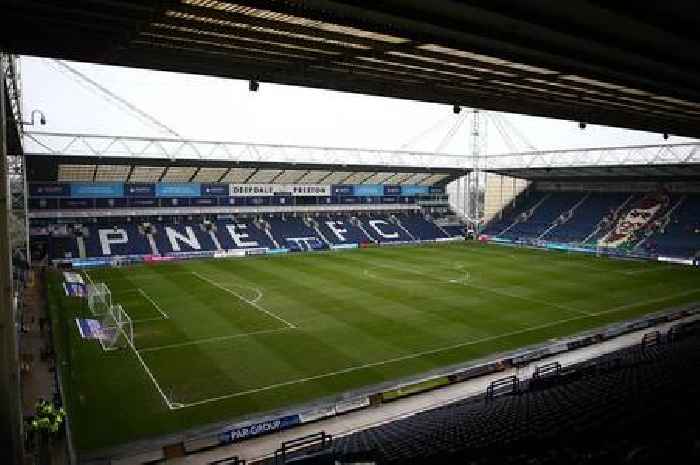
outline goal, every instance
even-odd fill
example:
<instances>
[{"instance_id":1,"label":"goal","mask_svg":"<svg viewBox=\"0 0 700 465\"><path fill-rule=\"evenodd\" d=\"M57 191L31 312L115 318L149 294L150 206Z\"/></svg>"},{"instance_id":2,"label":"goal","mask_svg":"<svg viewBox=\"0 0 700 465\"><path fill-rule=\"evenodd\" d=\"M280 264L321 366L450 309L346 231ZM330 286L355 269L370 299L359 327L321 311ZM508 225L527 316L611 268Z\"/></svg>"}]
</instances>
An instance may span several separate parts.
<instances>
[{"instance_id":1,"label":"goal","mask_svg":"<svg viewBox=\"0 0 700 465\"><path fill-rule=\"evenodd\" d=\"M99 340L103 350L108 351L130 347L134 347L133 328L133 321L120 304L112 305L106 313L100 316L100 320L102 333Z\"/></svg>"},{"instance_id":2,"label":"goal","mask_svg":"<svg viewBox=\"0 0 700 465\"><path fill-rule=\"evenodd\" d=\"M87 288L87 299L89 308L93 315L100 316L109 312L109 310L112 306L112 299L111 292L105 283L90 283Z\"/></svg>"},{"instance_id":3,"label":"goal","mask_svg":"<svg viewBox=\"0 0 700 465\"><path fill-rule=\"evenodd\" d=\"M131 346L134 347L133 329L133 322L121 305L113 303L111 291L105 283L93 283L88 286L87 293L87 297L88 305L92 314L100 321L101 333L98 338L103 350L109 351Z\"/></svg>"}]
</instances>

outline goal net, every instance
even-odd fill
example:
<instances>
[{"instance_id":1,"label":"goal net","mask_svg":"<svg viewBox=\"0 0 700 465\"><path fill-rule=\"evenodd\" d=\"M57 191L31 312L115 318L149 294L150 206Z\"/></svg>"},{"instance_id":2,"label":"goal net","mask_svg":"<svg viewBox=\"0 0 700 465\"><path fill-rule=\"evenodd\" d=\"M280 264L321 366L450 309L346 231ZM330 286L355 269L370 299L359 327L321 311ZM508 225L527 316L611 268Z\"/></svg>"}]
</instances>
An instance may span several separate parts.
<instances>
[{"instance_id":1,"label":"goal net","mask_svg":"<svg viewBox=\"0 0 700 465\"><path fill-rule=\"evenodd\" d=\"M89 308L93 315L100 316L109 312L109 310L112 306L112 298L110 290L105 283L91 283L87 288L87 299Z\"/></svg>"},{"instance_id":2,"label":"goal net","mask_svg":"<svg viewBox=\"0 0 700 465\"><path fill-rule=\"evenodd\" d=\"M110 307L108 311L100 316L100 320L102 333L99 339L103 350L109 351L134 346L133 331L133 322L121 305L117 304Z\"/></svg>"},{"instance_id":3,"label":"goal net","mask_svg":"<svg viewBox=\"0 0 700 465\"><path fill-rule=\"evenodd\" d=\"M87 300L91 313L100 321L101 333L98 339L104 351L109 351L131 346L134 347L133 328L133 322L121 305L113 303L111 292L105 283L93 283L88 286L87 293Z\"/></svg>"}]
</instances>

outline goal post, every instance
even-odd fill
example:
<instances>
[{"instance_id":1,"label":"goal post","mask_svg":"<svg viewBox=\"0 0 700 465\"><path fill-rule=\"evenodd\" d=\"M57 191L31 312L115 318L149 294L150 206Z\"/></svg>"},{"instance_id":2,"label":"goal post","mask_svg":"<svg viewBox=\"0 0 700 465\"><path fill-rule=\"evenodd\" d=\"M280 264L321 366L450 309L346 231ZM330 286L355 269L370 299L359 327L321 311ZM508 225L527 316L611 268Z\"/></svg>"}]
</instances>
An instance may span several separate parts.
<instances>
[{"instance_id":1,"label":"goal post","mask_svg":"<svg viewBox=\"0 0 700 465\"><path fill-rule=\"evenodd\" d=\"M102 282L98 283L91 283L87 289L87 299L89 308L94 317L100 321L101 333L98 339L103 350L110 351L131 346L134 347L134 334L133 321L120 304L113 303L111 291L105 283Z\"/></svg>"},{"instance_id":2,"label":"goal post","mask_svg":"<svg viewBox=\"0 0 700 465\"><path fill-rule=\"evenodd\" d=\"M102 332L100 339L100 343L104 351L109 351L127 347L134 347L133 326L133 321L120 304L110 306L108 311L100 316L100 320Z\"/></svg>"},{"instance_id":3,"label":"goal post","mask_svg":"<svg viewBox=\"0 0 700 465\"><path fill-rule=\"evenodd\" d=\"M87 299L89 308L92 314L96 316L100 316L106 314L112 306L112 299L111 292L105 283L99 282L101 283L92 283L87 286Z\"/></svg>"}]
</instances>

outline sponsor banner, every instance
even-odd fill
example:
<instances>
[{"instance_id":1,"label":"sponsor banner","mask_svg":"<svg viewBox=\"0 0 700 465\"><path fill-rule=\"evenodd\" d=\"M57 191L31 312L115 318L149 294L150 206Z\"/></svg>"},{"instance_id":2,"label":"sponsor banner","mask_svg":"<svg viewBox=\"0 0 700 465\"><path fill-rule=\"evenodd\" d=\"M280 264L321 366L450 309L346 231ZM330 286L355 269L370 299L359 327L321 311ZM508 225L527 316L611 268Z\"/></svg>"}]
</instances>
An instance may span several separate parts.
<instances>
[{"instance_id":1,"label":"sponsor banner","mask_svg":"<svg viewBox=\"0 0 700 465\"><path fill-rule=\"evenodd\" d=\"M268 184L229 184L229 195L232 197L240 196L241 197L252 197L273 196L275 191L275 186Z\"/></svg>"},{"instance_id":2,"label":"sponsor banner","mask_svg":"<svg viewBox=\"0 0 700 465\"><path fill-rule=\"evenodd\" d=\"M428 194L429 190L428 186L412 185L402 185L401 188L401 195L406 196L412 196Z\"/></svg>"},{"instance_id":3,"label":"sponsor banner","mask_svg":"<svg viewBox=\"0 0 700 465\"><path fill-rule=\"evenodd\" d=\"M396 197L389 196L385 196L381 198L381 202L384 203L396 203L398 202L398 198Z\"/></svg>"},{"instance_id":4,"label":"sponsor banner","mask_svg":"<svg viewBox=\"0 0 700 465\"><path fill-rule=\"evenodd\" d=\"M450 384L448 377L440 377L418 382L413 384L407 385L388 391L382 392L382 401L390 401L411 395L430 390Z\"/></svg>"},{"instance_id":5,"label":"sponsor banner","mask_svg":"<svg viewBox=\"0 0 700 465\"><path fill-rule=\"evenodd\" d=\"M267 253L271 249L265 248L251 248L249 249L245 249L246 255L263 255ZM276 250L280 250L278 251L287 250L285 249L273 249ZM285 253L283 252L272 252L275 253Z\"/></svg>"},{"instance_id":6,"label":"sponsor banner","mask_svg":"<svg viewBox=\"0 0 700 465\"><path fill-rule=\"evenodd\" d=\"M383 246L393 246L410 244L414 244L419 242L421 241L407 241L403 240L401 241L391 241L381 242L380 245Z\"/></svg>"},{"instance_id":7,"label":"sponsor banner","mask_svg":"<svg viewBox=\"0 0 700 465\"><path fill-rule=\"evenodd\" d=\"M230 249L228 250L214 253L214 258L223 258L238 257L242 257L246 255L246 250L244 249Z\"/></svg>"},{"instance_id":8,"label":"sponsor banner","mask_svg":"<svg viewBox=\"0 0 700 465\"><path fill-rule=\"evenodd\" d=\"M272 249L266 249L266 253L269 254L281 254L288 253L290 250L287 248L276 248Z\"/></svg>"},{"instance_id":9,"label":"sponsor banner","mask_svg":"<svg viewBox=\"0 0 700 465\"><path fill-rule=\"evenodd\" d=\"M157 197L201 197L201 185L198 183L158 183L155 187L155 193Z\"/></svg>"},{"instance_id":10,"label":"sponsor banner","mask_svg":"<svg viewBox=\"0 0 700 465\"><path fill-rule=\"evenodd\" d=\"M305 411L300 414L300 419L302 423L306 423L329 417L335 415L335 408L332 406L325 406Z\"/></svg>"},{"instance_id":11,"label":"sponsor banner","mask_svg":"<svg viewBox=\"0 0 700 465\"><path fill-rule=\"evenodd\" d=\"M401 195L401 186L399 185L384 185L383 191L385 196L397 196Z\"/></svg>"},{"instance_id":12,"label":"sponsor banner","mask_svg":"<svg viewBox=\"0 0 700 465\"><path fill-rule=\"evenodd\" d=\"M126 196L131 197L155 197L155 184L149 183L130 183L125 185L125 192Z\"/></svg>"},{"instance_id":13,"label":"sponsor banner","mask_svg":"<svg viewBox=\"0 0 700 465\"><path fill-rule=\"evenodd\" d=\"M59 204L59 208L70 209L90 209L94 208L94 199L60 199Z\"/></svg>"},{"instance_id":14,"label":"sponsor banner","mask_svg":"<svg viewBox=\"0 0 700 465\"><path fill-rule=\"evenodd\" d=\"M549 356L558 354L564 352L568 350L568 343L566 342L560 342L549 347L547 351L547 355Z\"/></svg>"},{"instance_id":15,"label":"sponsor banner","mask_svg":"<svg viewBox=\"0 0 700 465\"><path fill-rule=\"evenodd\" d=\"M330 195L331 191L331 187L328 185L287 185L285 192L290 192L294 196L326 196Z\"/></svg>"},{"instance_id":16,"label":"sponsor banner","mask_svg":"<svg viewBox=\"0 0 700 465\"><path fill-rule=\"evenodd\" d=\"M63 183L31 183L29 186L29 191L30 197L69 197L71 193L70 185Z\"/></svg>"},{"instance_id":17,"label":"sponsor banner","mask_svg":"<svg viewBox=\"0 0 700 465\"><path fill-rule=\"evenodd\" d=\"M70 196L74 198L97 198L124 197L124 183L108 182L102 182L100 183L70 183Z\"/></svg>"},{"instance_id":18,"label":"sponsor banner","mask_svg":"<svg viewBox=\"0 0 700 465\"><path fill-rule=\"evenodd\" d=\"M487 236L483 235L479 237L486 237L486 239L490 242L500 243L505 244L512 244L513 242L511 239L503 238L495 236Z\"/></svg>"},{"instance_id":19,"label":"sponsor banner","mask_svg":"<svg viewBox=\"0 0 700 465\"><path fill-rule=\"evenodd\" d=\"M533 361L541 359L549 355L549 347L545 347L543 348L522 352L513 356L511 363L515 366L521 365L528 364ZM566 350L569 348L567 343Z\"/></svg>"},{"instance_id":20,"label":"sponsor banner","mask_svg":"<svg viewBox=\"0 0 700 465\"><path fill-rule=\"evenodd\" d=\"M442 194L444 193L444 189L443 187L435 186L430 186L429 189L429 193L432 194Z\"/></svg>"},{"instance_id":21,"label":"sponsor banner","mask_svg":"<svg viewBox=\"0 0 700 465\"><path fill-rule=\"evenodd\" d=\"M216 206L217 204L217 199L214 197L203 197L201 198L194 198L190 199L190 205L193 206Z\"/></svg>"},{"instance_id":22,"label":"sponsor banner","mask_svg":"<svg viewBox=\"0 0 700 465\"><path fill-rule=\"evenodd\" d=\"M361 397L363 398L350 399L337 402L335 406L335 410L337 414L340 414L366 407L370 405L370 401L368 397Z\"/></svg>"},{"instance_id":23,"label":"sponsor banner","mask_svg":"<svg viewBox=\"0 0 700 465\"><path fill-rule=\"evenodd\" d=\"M106 266L110 265L114 262L116 257L112 258L92 258L78 259L70 260L71 266L74 268L92 268ZM130 261L138 261L131 257Z\"/></svg>"},{"instance_id":24,"label":"sponsor banner","mask_svg":"<svg viewBox=\"0 0 700 465\"><path fill-rule=\"evenodd\" d=\"M96 201L96 208L122 208L127 206L127 198L97 198Z\"/></svg>"},{"instance_id":25,"label":"sponsor banner","mask_svg":"<svg viewBox=\"0 0 700 465\"><path fill-rule=\"evenodd\" d=\"M218 197L221 196L229 196L230 192L229 191L229 184L220 184L216 183L216 184L209 183L207 184L201 184L201 195L204 196Z\"/></svg>"},{"instance_id":26,"label":"sponsor banner","mask_svg":"<svg viewBox=\"0 0 700 465\"><path fill-rule=\"evenodd\" d=\"M329 247L333 250L351 249L355 249L359 247L357 243L351 243L349 244L344 244L332 245Z\"/></svg>"},{"instance_id":27,"label":"sponsor banner","mask_svg":"<svg viewBox=\"0 0 700 465\"><path fill-rule=\"evenodd\" d=\"M660 256L656 259L661 262L673 263L677 264L692 265L694 264L694 260L690 259L685 259L670 257Z\"/></svg>"},{"instance_id":28,"label":"sponsor banner","mask_svg":"<svg viewBox=\"0 0 700 465\"><path fill-rule=\"evenodd\" d=\"M159 207L159 200L154 198L132 198L128 200L128 205L134 207Z\"/></svg>"},{"instance_id":29,"label":"sponsor banner","mask_svg":"<svg viewBox=\"0 0 700 465\"><path fill-rule=\"evenodd\" d=\"M353 195L353 186L351 185L333 185L331 190L333 196L342 196Z\"/></svg>"},{"instance_id":30,"label":"sponsor banner","mask_svg":"<svg viewBox=\"0 0 700 465\"><path fill-rule=\"evenodd\" d=\"M573 350L585 347L594 344L596 341L596 336L589 336L567 342L567 350Z\"/></svg>"},{"instance_id":31,"label":"sponsor banner","mask_svg":"<svg viewBox=\"0 0 700 465\"><path fill-rule=\"evenodd\" d=\"M628 324L619 324L610 326L604 330L602 334L604 338L608 339L613 338L628 332Z\"/></svg>"},{"instance_id":32,"label":"sponsor banner","mask_svg":"<svg viewBox=\"0 0 700 465\"><path fill-rule=\"evenodd\" d=\"M86 319L76 318L75 321L77 325L79 333L82 339L100 339L103 333L102 326L99 320L90 319Z\"/></svg>"},{"instance_id":33,"label":"sponsor banner","mask_svg":"<svg viewBox=\"0 0 700 465\"><path fill-rule=\"evenodd\" d=\"M471 379L493 373L503 371L505 370L505 365L500 361L490 363L471 367L449 376L449 379L453 382L459 382Z\"/></svg>"},{"instance_id":34,"label":"sponsor banner","mask_svg":"<svg viewBox=\"0 0 700 465\"><path fill-rule=\"evenodd\" d=\"M400 202L402 203L411 204L416 202L416 201L415 197L411 196L401 196L400 198Z\"/></svg>"},{"instance_id":35,"label":"sponsor banner","mask_svg":"<svg viewBox=\"0 0 700 465\"><path fill-rule=\"evenodd\" d=\"M59 204L59 200L55 198L28 198L28 205L30 209L57 209Z\"/></svg>"},{"instance_id":36,"label":"sponsor banner","mask_svg":"<svg viewBox=\"0 0 700 465\"><path fill-rule=\"evenodd\" d=\"M65 272L63 273L64 281L67 283L71 283L84 284L84 282L83 278L80 274L71 272Z\"/></svg>"},{"instance_id":37,"label":"sponsor banner","mask_svg":"<svg viewBox=\"0 0 700 465\"><path fill-rule=\"evenodd\" d=\"M452 242L461 241L465 240L461 237L448 237L444 238L435 238L434 241L437 242Z\"/></svg>"},{"instance_id":38,"label":"sponsor banner","mask_svg":"<svg viewBox=\"0 0 700 465\"><path fill-rule=\"evenodd\" d=\"M338 203L349 204L358 204L360 199L358 197L350 196L344 196L337 199L341 201Z\"/></svg>"},{"instance_id":39,"label":"sponsor banner","mask_svg":"<svg viewBox=\"0 0 700 465\"><path fill-rule=\"evenodd\" d=\"M300 424L301 422L300 416L295 414L282 417L275 419L226 430L219 434L219 439L221 443L230 443L268 433L278 431Z\"/></svg>"},{"instance_id":40,"label":"sponsor banner","mask_svg":"<svg viewBox=\"0 0 700 465\"><path fill-rule=\"evenodd\" d=\"M379 197L384 195L384 186L379 184L353 185L353 195L355 196L368 197L366 196L375 197Z\"/></svg>"},{"instance_id":41,"label":"sponsor banner","mask_svg":"<svg viewBox=\"0 0 700 465\"><path fill-rule=\"evenodd\" d=\"M167 261L171 261L176 259L176 257L172 256L149 255L144 257L144 262L156 262Z\"/></svg>"},{"instance_id":42,"label":"sponsor banner","mask_svg":"<svg viewBox=\"0 0 700 465\"><path fill-rule=\"evenodd\" d=\"M237 196L250 197L265 197L278 195L295 196L299 197L308 196L329 196L331 193L331 187L328 185L311 185L301 184L297 185L293 184L229 184L229 195L233 197Z\"/></svg>"},{"instance_id":43,"label":"sponsor banner","mask_svg":"<svg viewBox=\"0 0 700 465\"><path fill-rule=\"evenodd\" d=\"M77 297L85 297L87 294L85 285L76 283L64 283L63 285L66 296Z\"/></svg>"}]
</instances>

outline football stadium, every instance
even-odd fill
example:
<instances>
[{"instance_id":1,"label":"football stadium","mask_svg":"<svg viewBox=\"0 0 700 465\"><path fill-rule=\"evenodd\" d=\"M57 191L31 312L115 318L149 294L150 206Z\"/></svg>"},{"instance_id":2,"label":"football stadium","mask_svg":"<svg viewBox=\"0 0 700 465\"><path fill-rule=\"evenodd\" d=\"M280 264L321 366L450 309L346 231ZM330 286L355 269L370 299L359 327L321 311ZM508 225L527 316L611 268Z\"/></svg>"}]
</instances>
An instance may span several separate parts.
<instances>
[{"instance_id":1,"label":"football stadium","mask_svg":"<svg viewBox=\"0 0 700 465\"><path fill-rule=\"evenodd\" d=\"M693 51L699 40L677 29L700 24L697 6L605 7L598 2L534 3L529 8L472 2L216 1L87 1L67 7L57 2L1 2L2 89L0 103L2 171L0 361L3 464L420 464L437 463L502 464L695 463L700 457L698 442L700 343L700 199L700 64ZM267 83L441 104L452 124L437 151L267 143L186 138L75 66L77 62L247 81L248 93L264 92ZM22 60L40 59L103 99L101 106L119 105L168 136L41 131L51 115L23 105ZM580 132L596 124L652 133L659 143L537 150L501 112L565 120ZM489 126L513 150L494 153L485 148ZM467 134L456 154L442 149L463 129ZM10 24L26 32L13 35Z\"/></svg>"}]
</instances>

